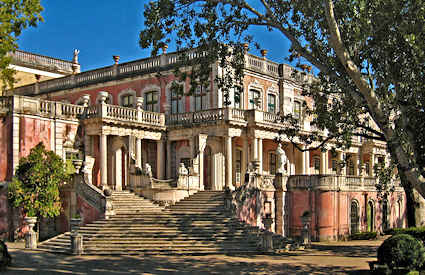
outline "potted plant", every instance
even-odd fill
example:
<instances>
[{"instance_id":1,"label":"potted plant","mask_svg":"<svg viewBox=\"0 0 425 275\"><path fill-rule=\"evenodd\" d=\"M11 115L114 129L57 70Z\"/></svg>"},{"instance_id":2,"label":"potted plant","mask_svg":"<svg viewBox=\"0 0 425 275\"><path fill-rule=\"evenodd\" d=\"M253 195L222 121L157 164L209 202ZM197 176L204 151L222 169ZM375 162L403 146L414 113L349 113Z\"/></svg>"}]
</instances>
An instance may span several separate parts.
<instances>
[{"instance_id":1,"label":"potted plant","mask_svg":"<svg viewBox=\"0 0 425 275\"><path fill-rule=\"evenodd\" d=\"M65 163L61 158L52 151L47 151L42 143L40 143L30 150L30 154L26 157L21 158L13 179L8 188L8 198L12 206L16 207L21 209L23 213L25 222L27 223L31 232L38 218L44 217L45 218L59 216L61 209L61 203L59 193L59 186L70 179L70 175L66 171Z\"/></svg>"}]
</instances>

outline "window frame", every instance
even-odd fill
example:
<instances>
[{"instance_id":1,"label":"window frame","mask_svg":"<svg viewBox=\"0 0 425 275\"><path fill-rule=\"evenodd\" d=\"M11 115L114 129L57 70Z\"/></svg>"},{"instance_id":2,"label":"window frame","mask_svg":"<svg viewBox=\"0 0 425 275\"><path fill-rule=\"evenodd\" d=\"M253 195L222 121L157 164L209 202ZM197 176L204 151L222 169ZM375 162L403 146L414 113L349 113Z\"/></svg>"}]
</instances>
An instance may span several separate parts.
<instances>
[{"instance_id":1,"label":"window frame","mask_svg":"<svg viewBox=\"0 0 425 275\"><path fill-rule=\"evenodd\" d=\"M145 111L154 112L159 112L159 92L155 90L151 90L144 92L144 109ZM149 95L153 95L152 96L151 100L147 100ZM156 101L154 100L154 96L156 96Z\"/></svg>"}]
</instances>

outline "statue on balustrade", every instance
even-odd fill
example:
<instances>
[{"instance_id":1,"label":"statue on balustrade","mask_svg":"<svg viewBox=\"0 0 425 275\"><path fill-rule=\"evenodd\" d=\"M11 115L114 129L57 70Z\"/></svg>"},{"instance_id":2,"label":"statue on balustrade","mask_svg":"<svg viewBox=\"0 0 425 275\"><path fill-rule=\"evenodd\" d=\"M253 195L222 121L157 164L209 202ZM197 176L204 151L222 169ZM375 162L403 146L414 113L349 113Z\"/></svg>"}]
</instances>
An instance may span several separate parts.
<instances>
[{"instance_id":1,"label":"statue on balustrade","mask_svg":"<svg viewBox=\"0 0 425 275\"><path fill-rule=\"evenodd\" d=\"M153 176L152 171L152 169L149 163L146 163L145 166L145 175L151 178Z\"/></svg>"},{"instance_id":2,"label":"statue on balustrade","mask_svg":"<svg viewBox=\"0 0 425 275\"><path fill-rule=\"evenodd\" d=\"M178 171L179 175L188 175L188 171L184 164L185 163L180 163Z\"/></svg>"},{"instance_id":3,"label":"statue on balustrade","mask_svg":"<svg viewBox=\"0 0 425 275\"><path fill-rule=\"evenodd\" d=\"M287 162L287 157L285 152L282 147L281 143L279 143L277 148L276 151L278 163L277 168L277 173L286 174L285 165Z\"/></svg>"}]
</instances>

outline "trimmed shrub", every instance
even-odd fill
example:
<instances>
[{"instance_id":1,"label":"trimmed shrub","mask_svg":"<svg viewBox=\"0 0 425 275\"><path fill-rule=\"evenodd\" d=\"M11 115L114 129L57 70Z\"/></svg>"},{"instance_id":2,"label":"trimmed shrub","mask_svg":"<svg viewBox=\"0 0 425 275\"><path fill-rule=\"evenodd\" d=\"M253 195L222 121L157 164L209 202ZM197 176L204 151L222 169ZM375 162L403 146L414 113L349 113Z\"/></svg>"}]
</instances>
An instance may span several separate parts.
<instances>
[{"instance_id":1,"label":"trimmed shrub","mask_svg":"<svg viewBox=\"0 0 425 275\"><path fill-rule=\"evenodd\" d=\"M416 270L420 269L425 261L425 251L423 246L421 242L413 237L409 235L405 234L397 234L385 240L378 249L378 262L381 264L386 264L391 270L395 268L405 268L409 270Z\"/></svg>"},{"instance_id":2,"label":"trimmed shrub","mask_svg":"<svg viewBox=\"0 0 425 275\"><path fill-rule=\"evenodd\" d=\"M355 233L351 235L350 234L350 239L353 240L367 240L376 239L377 237L377 232L358 232L360 233Z\"/></svg>"},{"instance_id":3,"label":"trimmed shrub","mask_svg":"<svg viewBox=\"0 0 425 275\"><path fill-rule=\"evenodd\" d=\"M402 234L407 234L412 236L417 239L423 241L421 242L425 243L425 227L413 227L409 228L397 228L391 229L385 232L387 234L393 235Z\"/></svg>"}]
</instances>

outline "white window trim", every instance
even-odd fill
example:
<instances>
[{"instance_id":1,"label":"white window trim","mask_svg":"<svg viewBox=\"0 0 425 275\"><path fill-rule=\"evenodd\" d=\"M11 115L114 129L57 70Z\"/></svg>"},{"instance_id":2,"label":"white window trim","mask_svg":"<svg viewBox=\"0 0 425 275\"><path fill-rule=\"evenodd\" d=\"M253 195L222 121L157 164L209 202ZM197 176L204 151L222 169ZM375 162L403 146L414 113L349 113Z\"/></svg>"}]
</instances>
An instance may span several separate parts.
<instances>
[{"instance_id":1,"label":"white window trim","mask_svg":"<svg viewBox=\"0 0 425 275\"><path fill-rule=\"evenodd\" d=\"M266 111L268 112L268 108L269 104L268 99L269 94L274 95L275 97L275 113L278 113L279 111L279 97L277 92L273 89L269 89L267 92L267 104L266 108L267 107Z\"/></svg>"}]
</instances>

